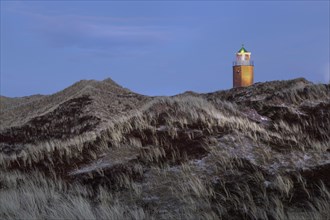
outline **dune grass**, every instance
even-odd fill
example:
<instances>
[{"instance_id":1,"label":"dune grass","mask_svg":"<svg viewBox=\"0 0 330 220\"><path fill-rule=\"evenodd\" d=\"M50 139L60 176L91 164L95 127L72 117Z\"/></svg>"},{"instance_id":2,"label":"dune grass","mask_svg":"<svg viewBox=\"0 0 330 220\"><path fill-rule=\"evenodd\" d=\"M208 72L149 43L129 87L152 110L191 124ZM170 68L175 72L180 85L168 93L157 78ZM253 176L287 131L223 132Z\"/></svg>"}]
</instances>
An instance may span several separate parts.
<instances>
[{"instance_id":1,"label":"dune grass","mask_svg":"<svg viewBox=\"0 0 330 220\"><path fill-rule=\"evenodd\" d=\"M54 139L33 144L27 144L21 149L9 154L0 151L0 218L11 219L196 219L329 219L330 197L328 186L321 181L315 182L301 175L296 163L300 163L308 169L308 162L300 161L306 156L317 165L322 162L324 156L329 148L330 134L327 126L320 126L316 120L312 119L300 124L291 124L283 120L276 121L269 125L254 122L237 109L237 105L226 101L211 102L202 97L182 96L180 97L162 97L156 98L139 109L114 118L101 129L84 133L67 139ZM97 167L83 173L72 172L108 158L109 165ZM283 95L295 103L301 102L303 91L298 90L292 93L288 91ZM321 140L306 132L307 127L314 127L317 132L323 136ZM324 123L328 125L330 120L325 119ZM291 153L298 158L290 157Z\"/></svg>"}]
</instances>

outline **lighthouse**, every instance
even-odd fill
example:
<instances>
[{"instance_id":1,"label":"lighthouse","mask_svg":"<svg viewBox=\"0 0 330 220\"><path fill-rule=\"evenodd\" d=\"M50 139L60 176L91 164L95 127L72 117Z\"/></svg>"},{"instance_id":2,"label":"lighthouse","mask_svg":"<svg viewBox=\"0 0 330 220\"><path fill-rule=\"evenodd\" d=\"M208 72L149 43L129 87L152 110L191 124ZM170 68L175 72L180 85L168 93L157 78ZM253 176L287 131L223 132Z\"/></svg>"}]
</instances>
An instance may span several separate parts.
<instances>
[{"instance_id":1,"label":"lighthouse","mask_svg":"<svg viewBox=\"0 0 330 220\"><path fill-rule=\"evenodd\" d=\"M242 47L236 54L236 61L233 62L233 87L243 87L248 86L253 84L254 78L254 64L252 60L251 59L251 52L249 52L244 48L243 44Z\"/></svg>"}]
</instances>

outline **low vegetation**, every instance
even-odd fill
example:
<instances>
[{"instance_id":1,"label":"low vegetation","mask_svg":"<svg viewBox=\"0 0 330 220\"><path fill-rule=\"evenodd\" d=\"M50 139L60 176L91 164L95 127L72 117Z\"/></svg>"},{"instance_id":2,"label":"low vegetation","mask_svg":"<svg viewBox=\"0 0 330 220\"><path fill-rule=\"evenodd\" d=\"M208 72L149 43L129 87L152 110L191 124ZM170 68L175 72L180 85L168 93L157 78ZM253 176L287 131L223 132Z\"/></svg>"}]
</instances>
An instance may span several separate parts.
<instances>
[{"instance_id":1,"label":"low vegetation","mask_svg":"<svg viewBox=\"0 0 330 220\"><path fill-rule=\"evenodd\" d=\"M109 79L102 82L84 81L52 96L38 96L24 101L1 98L6 101L0 117L4 123L0 130L0 218L9 219L271 219L330 219L330 113L329 85L315 85L303 79L269 82L248 87L206 94L185 93L172 97L145 97L122 88ZM42 106L43 101L47 107L37 111L30 108L35 104ZM31 112L28 120L17 121ZM20 116L16 120L10 111Z\"/></svg>"}]
</instances>

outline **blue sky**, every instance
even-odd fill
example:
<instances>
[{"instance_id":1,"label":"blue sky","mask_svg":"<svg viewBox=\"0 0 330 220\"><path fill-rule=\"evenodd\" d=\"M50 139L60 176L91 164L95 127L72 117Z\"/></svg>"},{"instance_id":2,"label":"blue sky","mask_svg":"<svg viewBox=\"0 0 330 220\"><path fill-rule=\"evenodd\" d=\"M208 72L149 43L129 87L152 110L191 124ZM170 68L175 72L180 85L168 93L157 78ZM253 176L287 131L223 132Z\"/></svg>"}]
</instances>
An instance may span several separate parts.
<instances>
[{"instance_id":1,"label":"blue sky","mask_svg":"<svg viewBox=\"0 0 330 220\"><path fill-rule=\"evenodd\" d=\"M325 83L329 81L329 1L272 1L268 2L252 1L119 1L1 1L1 95L13 97L37 94L50 94L61 90L81 79L91 79L102 80L109 77L121 85L136 92L148 95L172 95L189 90L200 92L209 92L232 88L232 62L235 58L236 51L244 44L247 50L251 51L255 66L255 83L273 80L282 80L303 77L316 83Z\"/></svg>"}]
</instances>

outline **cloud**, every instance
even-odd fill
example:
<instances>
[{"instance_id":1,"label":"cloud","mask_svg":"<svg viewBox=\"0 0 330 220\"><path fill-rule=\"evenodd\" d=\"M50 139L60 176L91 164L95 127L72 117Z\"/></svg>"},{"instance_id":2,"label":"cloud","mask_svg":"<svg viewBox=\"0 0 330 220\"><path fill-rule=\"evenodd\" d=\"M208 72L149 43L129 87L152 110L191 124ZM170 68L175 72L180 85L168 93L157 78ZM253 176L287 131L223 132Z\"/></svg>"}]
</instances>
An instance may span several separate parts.
<instances>
[{"instance_id":1,"label":"cloud","mask_svg":"<svg viewBox=\"0 0 330 220\"><path fill-rule=\"evenodd\" d=\"M139 54L149 50L152 46L166 43L174 39L179 29L175 27L170 27L155 21L158 20L150 17L118 17L108 16L69 14L63 14L59 11L53 11L49 8L39 7L33 7L26 4L8 4L5 9L10 13L14 13L24 18L23 22L26 27L25 31L33 34L35 38L43 40L49 45L54 48L74 49L80 53L92 55L98 57L104 57L116 55Z\"/></svg>"},{"instance_id":2,"label":"cloud","mask_svg":"<svg viewBox=\"0 0 330 220\"><path fill-rule=\"evenodd\" d=\"M131 25L127 19L123 25L123 19L117 18L107 18L103 17L99 18L90 16L72 16L64 15L58 16L38 15L33 15L33 19L36 21L33 30L44 37L53 47L66 47L89 48L102 48L106 49L122 47L131 47L147 45L154 43L164 42L170 39L171 34L169 30L165 27L142 25Z\"/></svg>"},{"instance_id":3,"label":"cloud","mask_svg":"<svg viewBox=\"0 0 330 220\"><path fill-rule=\"evenodd\" d=\"M87 56L100 57L134 56L144 54L152 51L156 46L176 43L194 35L191 29L170 21L173 17L150 17L136 16L132 17L118 16L100 16L96 14L92 15L81 15L78 11L73 14L63 14L63 11L42 5L32 5L19 2L16 4L8 4L6 10L16 14L16 17L23 17L22 25L26 25L26 29L21 31L27 31L34 36L35 39L40 40L47 43L50 47L67 49L73 52L72 56L83 57Z\"/></svg>"}]
</instances>

